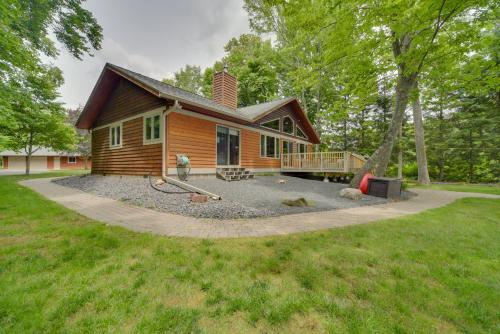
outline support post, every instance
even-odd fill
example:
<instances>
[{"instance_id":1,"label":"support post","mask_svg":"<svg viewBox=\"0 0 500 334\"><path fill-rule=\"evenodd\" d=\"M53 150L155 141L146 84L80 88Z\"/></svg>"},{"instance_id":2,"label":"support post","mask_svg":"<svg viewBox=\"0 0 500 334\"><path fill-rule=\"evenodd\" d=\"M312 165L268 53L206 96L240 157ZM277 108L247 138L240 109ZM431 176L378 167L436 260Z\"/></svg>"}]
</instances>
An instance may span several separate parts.
<instances>
[{"instance_id":1,"label":"support post","mask_svg":"<svg viewBox=\"0 0 500 334\"><path fill-rule=\"evenodd\" d=\"M343 152L344 156L344 173L349 173L350 166L350 152L345 151Z\"/></svg>"}]
</instances>

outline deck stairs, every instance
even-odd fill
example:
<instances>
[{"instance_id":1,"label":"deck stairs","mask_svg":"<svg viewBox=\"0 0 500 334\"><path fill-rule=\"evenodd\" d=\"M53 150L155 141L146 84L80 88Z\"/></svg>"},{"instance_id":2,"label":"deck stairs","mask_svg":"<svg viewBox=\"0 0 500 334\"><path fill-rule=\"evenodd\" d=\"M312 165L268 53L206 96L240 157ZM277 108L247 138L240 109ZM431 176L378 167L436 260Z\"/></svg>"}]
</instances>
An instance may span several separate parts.
<instances>
[{"instance_id":1,"label":"deck stairs","mask_svg":"<svg viewBox=\"0 0 500 334\"><path fill-rule=\"evenodd\" d=\"M216 173L217 178L219 178L228 181L236 181L243 180L254 179L255 175L251 172L245 169L246 168L232 167L225 167L221 168L217 168Z\"/></svg>"}]
</instances>

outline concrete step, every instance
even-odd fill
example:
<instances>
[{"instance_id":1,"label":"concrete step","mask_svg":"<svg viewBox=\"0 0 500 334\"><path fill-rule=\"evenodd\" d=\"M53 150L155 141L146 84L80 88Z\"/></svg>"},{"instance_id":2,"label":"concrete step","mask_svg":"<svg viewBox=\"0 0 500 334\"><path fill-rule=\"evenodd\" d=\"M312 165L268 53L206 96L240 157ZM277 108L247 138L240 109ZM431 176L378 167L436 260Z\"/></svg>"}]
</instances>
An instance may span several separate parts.
<instances>
[{"instance_id":1,"label":"concrete step","mask_svg":"<svg viewBox=\"0 0 500 334\"><path fill-rule=\"evenodd\" d=\"M252 179L255 177L253 173L249 171L248 171L244 168L228 167L224 167L222 168L218 168L216 172L216 177L227 181L235 181Z\"/></svg>"}]
</instances>

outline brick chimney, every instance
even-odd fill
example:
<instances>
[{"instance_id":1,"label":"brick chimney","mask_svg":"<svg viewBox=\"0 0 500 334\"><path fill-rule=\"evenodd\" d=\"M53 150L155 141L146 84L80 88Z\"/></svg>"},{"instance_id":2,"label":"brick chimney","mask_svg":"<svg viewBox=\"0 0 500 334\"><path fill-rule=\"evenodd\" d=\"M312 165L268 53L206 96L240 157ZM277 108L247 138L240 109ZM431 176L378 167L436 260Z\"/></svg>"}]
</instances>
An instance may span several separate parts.
<instances>
[{"instance_id":1,"label":"brick chimney","mask_svg":"<svg viewBox=\"0 0 500 334\"><path fill-rule=\"evenodd\" d=\"M237 108L237 79L233 76L228 73L227 65L225 65L223 71L215 73L213 79L212 94L213 92L213 100L218 103L233 109L236 110Z\"/></svg>"}]
</instances>

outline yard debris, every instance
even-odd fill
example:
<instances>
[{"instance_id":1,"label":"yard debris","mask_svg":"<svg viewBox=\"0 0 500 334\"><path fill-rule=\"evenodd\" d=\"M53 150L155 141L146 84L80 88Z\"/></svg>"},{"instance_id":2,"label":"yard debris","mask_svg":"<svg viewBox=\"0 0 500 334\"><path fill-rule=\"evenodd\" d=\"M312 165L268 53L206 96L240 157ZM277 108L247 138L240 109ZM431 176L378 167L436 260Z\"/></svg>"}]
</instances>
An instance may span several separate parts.
<instances>
[{"instance_id":1,"label":"yard debris","mask_svg":"<svg viewBox=\"0 0 500 334\"><path fill-rule=\"evenodd\" d=\"M279 184L285 184L288 182L284 179L280 179L276 182Z\"/></svg>"},{"instance_id":2,"label":"yard debris","mask_svg":"<svg viewBox=\"0 0 500 334\"><path fill-rule=\"evenodd\" d=\"M166 182L162 179L158 179L155 181L155 185L158 185L156 186L164 184Z\"/></svg>"},{"instance_id":3,"label":"yard debris","mask_svg":"<svg viewBox=\"0 0 500 334\"><path fill-rule=\"evenodd\" d=\"M312 206L305 198L301 197L302 198L294 199L284 199L282 202L282 204L289 206L300 207L305 207Z\"/></svg>"},{"instance_id":4,"label":"yard debris","mask_svg":"<svg viewBox=\"0 0 500 334\"><path fill-rule=\"evenodd\" d=\"M353 200L358 200L362 198L362 193L359 189L353 188L343 188L339 193L341 197L346 198Z\"/></svg>"},{"instance_id":5,"label":"yard debris","mask_svg":"<svg viewBox=\"0 0 500 334\"><path fill-rule=\"evenodd\" d=\"M208 201L208 197L209 196L195 193L192 193L190 198L191 202L199 203L203 203Z\"/></svg>"}]
</instances>

